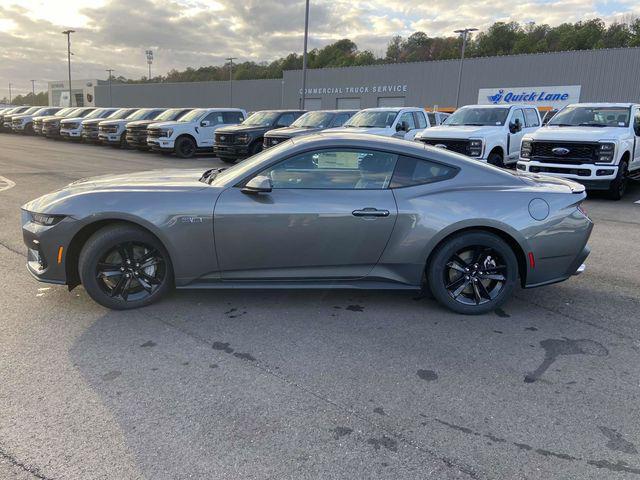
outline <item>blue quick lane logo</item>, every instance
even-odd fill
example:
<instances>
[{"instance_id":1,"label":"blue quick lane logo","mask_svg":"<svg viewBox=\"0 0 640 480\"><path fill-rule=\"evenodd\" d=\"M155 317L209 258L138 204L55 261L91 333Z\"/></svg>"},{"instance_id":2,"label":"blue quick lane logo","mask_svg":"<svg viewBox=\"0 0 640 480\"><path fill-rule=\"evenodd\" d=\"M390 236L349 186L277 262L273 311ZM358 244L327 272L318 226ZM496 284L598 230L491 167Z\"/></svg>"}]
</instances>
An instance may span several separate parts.
<instances>
[{"instance_id":1,"label":"blue quick lane logo","mask_svg":"<svg viewBox=\"0 0 640 480\"><path fill-rule=\"evenodd\" d=\"M518 93L510 91L505 94L505 89L500 89L496 94L487 96L488 100L493 104L506 103L518 103L523 102L527 103L546 102L558 102L567 101L570 95L568 92L557 92L535 91Z\"/></svg>"}]
</instances>

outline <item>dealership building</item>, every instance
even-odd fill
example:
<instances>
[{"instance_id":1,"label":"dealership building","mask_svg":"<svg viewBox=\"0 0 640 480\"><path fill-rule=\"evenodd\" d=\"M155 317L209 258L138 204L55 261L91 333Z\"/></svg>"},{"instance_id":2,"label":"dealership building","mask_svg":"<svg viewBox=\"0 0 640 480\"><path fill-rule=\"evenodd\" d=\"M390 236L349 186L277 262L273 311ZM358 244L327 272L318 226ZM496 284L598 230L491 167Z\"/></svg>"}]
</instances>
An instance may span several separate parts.
<instances>
[{"instance_id":1,"label":"dealership building","mask_svg":"<svg viewBox=\"0 0 640 480\"><path fill-rule=\"evenodd\" d=\"M459 104L533 104L544 110L576 102L640 102L640 48L622 48L474 58L464 60ZM310 110L323 109L352 109L397 106L416 106L447 111L455 109L460 60L447 60L357 67L310 69L307 74L306 108ZM118 84L96 79L72 81L72 105L154 107L226 107L230 106L253 110L277 108L298 108L301 101L302 71L285 71L281 79L177 83ZM52 105L68 104L68 83L63 81L49 83L49 100Z\"/></svg>"}]
</instances>

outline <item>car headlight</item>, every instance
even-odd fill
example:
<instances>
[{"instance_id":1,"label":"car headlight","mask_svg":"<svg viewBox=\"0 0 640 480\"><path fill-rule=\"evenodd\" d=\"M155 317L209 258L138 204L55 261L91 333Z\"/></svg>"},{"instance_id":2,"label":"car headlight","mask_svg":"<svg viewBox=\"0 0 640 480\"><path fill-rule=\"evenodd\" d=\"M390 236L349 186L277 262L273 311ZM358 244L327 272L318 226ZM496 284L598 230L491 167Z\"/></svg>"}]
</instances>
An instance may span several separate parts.
<instances>
[{"instance_id":1,"label":"car headlight","mask_svg":"<svg viewBox=\"0 0 640 480\"><path fill-rule=\"evenodd\" d=\"M41 225L47 226L51 226L55 225L61 221L65 216L63 215L55 215L43 214L31 212L31 218L34 223Z\"/></svg>"},{"instance_id":2,"label":"car headlight","mask_svg":"<svg viewBox=\"0 0 640 480\"><path fill-rule=\"evenodd\" d=\"M468 155L472 157L479 157L482 155L482 151L483 143L481 139L471 139L469 143L468 150Z\"/></svg>"},{"instance_id":3,"label":"car headlight","mask_svg":"<svg viewBox=\"0 0 640 480\"><path fill-rule=\"evenodd\" d=\"M173 129L166 129L161 131L161 136L166 137L171 137L173 134Z\"/></svg>"},{"instance_id":4,"label":"car headlight","mask_svg":"<svg viewBox=\"0 0 640 480\"><path fill-rule=\"evenodd\" d=\"M248 143L250 139L250 135L246 134L239 134L236 138L239 143Z\"/></svg>"},{"instance_id":5,"label":"car headlight","mask_svg":"<svg viewBox=\"0 0 640 480\"><path fill-rule=\"evenodd\" d=\"M615 155L615 150L616 144L612 142L601 142L599 145L596 153L597 157L596 163L612 163L614 159Z\"/></svg>"},{"instance_id":6,"label":"car headlight","mask_svg":"<svg viewBox=\"0 0 640 480\"><path fill-rule=\"evenodd\" d=\"M532 141L530 140L523 140L521 144L521 150L520 155L521 159L526 159L526 160L530 159L532 151Z\"/></svg>"}]
</instances>

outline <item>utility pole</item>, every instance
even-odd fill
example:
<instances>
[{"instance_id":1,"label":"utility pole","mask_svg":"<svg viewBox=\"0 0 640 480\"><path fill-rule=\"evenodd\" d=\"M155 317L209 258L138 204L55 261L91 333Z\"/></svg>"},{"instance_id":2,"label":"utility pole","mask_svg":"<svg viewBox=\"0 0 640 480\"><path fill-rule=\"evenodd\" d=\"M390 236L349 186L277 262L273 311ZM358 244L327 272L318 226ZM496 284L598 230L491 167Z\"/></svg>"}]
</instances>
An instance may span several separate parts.
<instances>
[{"instance_id":1,"label":"utility pole","mask_svg":"<svg viewBox=\"0 0 640 480\"><path fill-rule=\"evenodd\" d=\"M470 32L473 32L479 30L476 28L467 28L463 29L457 30L453 33L457 33L461 36L462 40L461 56L459 68L459 72L457 88L456 101L456 110L459 106L459 101L461 85L463 69L464 60L467 38Z\"/></svg>"},{"instance_id":2,"label":"utility pole","mask_svg":"<svg viewBox=\"0 0 640 480\"><path fill-rule=\"evenodd\" d=\"M116 70L110 69L106 69L106 72L108 72L109 76L108 75L109 95L110 103L110 107L112 107L112 73Z\"/></svg>"},{"instance_id":3,"label":"utility pole","mask_svg":"<svg viewBox=\"0 0 640 480\"><path fill-rule=\"evenodd\" d=\"M35 80L30 80L32 85L32 106L35 106Z\"/></svg>"},{"instance_id":4,"label":"utility pole","mask_svg":"<svg viewBox=\"0 0 640 480\"><path fill-rule=\"evenodd\" d=\"M70 43L70 38L71 34L76 32L75 31L70 29L62 32L62 34L66 35L67 36L68 52L68 70L69 92L69 107L73 106L72 105L72 96L71 73L71 63L70 56L71 58Z\"/></svg>"},{"instance_id":5,"label":"utility pole","mask_svg":"<svg viewBox=\"0 0 640 480\"><path fill-rule=\"evenodd\" d=\"M236 57L229 57L225 59L230 62L229 69L230 94L230 107L233 107L233 61L238 58Z\"/></svg>"},{"instance_id":6,"label":"utility pole","mask_svg":"<svg viewBox=\"0 0 640 480\"><path fill-rule=\"evenodd\" d=\"M310 0L306 0L305 5L305 17L304 38L303 61L302 82L302 86L301 109L303 110L305 109L306 87L307 65L307 56L308 34L309 12Z\"/></svg>"},{"instance_id":7,"label":"utility pole","mask_svg":"<svg viewBox=\"0 0 640 480\"><path fill-rule=\"evenodd\" d=\"M152 50L147 50L145 51L148 67L148 82L151 82L151 66L153 62L154 57L153 52Z\"/></svg>"},{"instance_id":8,"label":"utility pole","mask_svg":"<svg viewBox=\"0 0 640 480\"><path fill-rule=\"evenodd\" d=\"M12 105L12 84L10 83L8 84L9 88L9 104Z\"/></svg>"}]
</instances>

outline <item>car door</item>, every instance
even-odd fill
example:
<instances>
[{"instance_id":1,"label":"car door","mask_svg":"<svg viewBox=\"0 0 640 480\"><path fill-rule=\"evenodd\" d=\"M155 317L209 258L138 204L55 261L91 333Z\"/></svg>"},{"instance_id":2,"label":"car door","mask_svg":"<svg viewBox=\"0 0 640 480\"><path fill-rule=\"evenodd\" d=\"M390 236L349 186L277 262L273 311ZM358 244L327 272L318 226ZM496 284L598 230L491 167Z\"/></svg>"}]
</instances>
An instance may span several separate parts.
<instances>
[{"instance_id":1,"label":"car door","mask_svg":"<svg viewBox=\"0 0 640 480\"><path fill-rule=\"evenodd\" d=\"M389 185L398 155L364 149L335 148L309 151L288 157L258 174L268 177L272 183L272 191L265 193L243 193L242 184L224 190L216 204L214 214L214 233L216 250L224 280L300 280L354 279L365 277L377 263L392 232L397 214L396 204Z\"/></svg>"},{"instance_id":2,"label":"car door","mask_svg":"<svg viewBox=\"0 0 640 480\"><path fill-rule=\"evenodd\" d=\"M517 161L520 151L521 142L526 130L525 117L522 108L513 108L510 118L507 124L508 138L508 155L509 161ZM509 124L520 124L520 129L514 133L509 132Z\"/></svg>"},{"instance_id":3,"label":"car door","mask_svg":"<svg viewBox=\"0 0 640 480\"><path fill-rule=\"evenodd\" d=\"M200 148L213 147L214 143L214 134L215 130L224 124L223 112L217 111L213 111L206 114L195 128L197 137L198 145Z\"/></svg>"}]
</instances>

